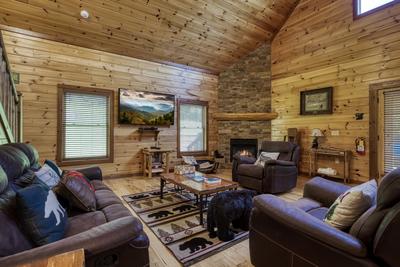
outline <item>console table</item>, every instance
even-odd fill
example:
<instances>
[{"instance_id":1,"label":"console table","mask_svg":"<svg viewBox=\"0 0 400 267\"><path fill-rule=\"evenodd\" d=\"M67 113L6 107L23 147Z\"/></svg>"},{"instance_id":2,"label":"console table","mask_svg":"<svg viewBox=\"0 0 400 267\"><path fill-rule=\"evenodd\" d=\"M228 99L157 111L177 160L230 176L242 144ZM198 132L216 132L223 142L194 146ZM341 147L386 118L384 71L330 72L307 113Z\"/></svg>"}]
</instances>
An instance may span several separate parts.
<instances>
[{"instance_id":1,"label":"console table","mask_svg":"<svg viewBox=\"0 0 400 267\"><path fill-rule=\"evenodd\" d=\"M317 174L334 178L343 179L345 184L349 181L350 177L350 164L352 152L350 150L346 150L330 148L322 148L318 149L311 149L310 154L309 162L310 166L309 171L310 176ZM319 163L319 159L327 157L331 158L334 160L335 158L339 160L339 165L341 165L342 169L337 175L330 175L326 174L318 173Z\"/></svg>"},{"instance_id":2,"label":"console table","mask_svg":"<svg viewBox=\"0 0 400 267\"><path fill-rule=\"evenodd\" d=\"M162 172L169 173L169 156L171 152L174 152L174 150L166 149L142 149L143 159L144 157L143 166L143 176L147 176L151 178L153 174L162 173ZM152 160L157 158L157 161Z\"/></svg>"}]
</instances>

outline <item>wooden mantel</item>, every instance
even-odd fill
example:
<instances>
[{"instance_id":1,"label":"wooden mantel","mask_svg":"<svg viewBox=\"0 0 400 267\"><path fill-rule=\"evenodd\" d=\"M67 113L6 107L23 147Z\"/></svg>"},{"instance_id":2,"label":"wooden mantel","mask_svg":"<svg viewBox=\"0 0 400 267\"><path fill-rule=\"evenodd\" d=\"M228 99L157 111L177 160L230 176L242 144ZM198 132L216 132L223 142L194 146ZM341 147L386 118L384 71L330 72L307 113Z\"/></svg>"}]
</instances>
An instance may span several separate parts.
<instances>
[{"instance_id":1,"label":"wooden mantel","mask_svg":"<svg viewBox=\"0 0 400 267\"><path fill-rule=\"evenodd\" d=\"M214 115L214 119L221 121L267 121L275 119L279 116L276 112L272 112L270 113L215 113Z\"/></svg>"}]
</instances>

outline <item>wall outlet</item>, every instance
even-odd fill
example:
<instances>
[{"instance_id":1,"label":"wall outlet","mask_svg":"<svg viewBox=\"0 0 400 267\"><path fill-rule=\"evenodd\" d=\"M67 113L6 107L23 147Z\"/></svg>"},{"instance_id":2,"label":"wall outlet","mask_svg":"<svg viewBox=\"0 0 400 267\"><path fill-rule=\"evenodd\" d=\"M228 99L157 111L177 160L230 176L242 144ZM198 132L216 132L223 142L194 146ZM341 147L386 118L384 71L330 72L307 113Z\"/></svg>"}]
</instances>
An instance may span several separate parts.
<instances>
[{"instance_id":1,"label":"wall outlet","mask_svg":"<svg viewBox=\"0 0 400 267\"><path fill-rule=\"evenodd\" d=\"M331 130L331 136L339 136L340 135L340 131L338 130Z\"/></svg>"},{"instance_id":2,"label":"wall outlet","mask_svg":"<svg viewBox=\"0 0 400 267\"><path fill-rule=\"evenodd\" d=\"M335 158L335 163L337 164L341 163L340 162L339 158Z\"/></svg>"}]
</instances>

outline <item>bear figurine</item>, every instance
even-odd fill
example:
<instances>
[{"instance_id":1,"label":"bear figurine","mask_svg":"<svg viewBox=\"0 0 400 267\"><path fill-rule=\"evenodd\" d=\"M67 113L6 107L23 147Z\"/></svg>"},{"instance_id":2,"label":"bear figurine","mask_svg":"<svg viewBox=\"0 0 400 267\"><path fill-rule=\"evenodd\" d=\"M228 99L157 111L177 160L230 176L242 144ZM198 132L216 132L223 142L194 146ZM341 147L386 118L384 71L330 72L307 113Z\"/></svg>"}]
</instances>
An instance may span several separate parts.
<instances>
[{"instance_id":1,"label":"bear figurine","mask_svg":"<svg viewBox=\"0 0 400 267\"><path fill-rule=\"evenodd\" d=\"M239 228L245 231L249 231L249 221L252 208L252 200L255 195L256 197L256 192L251 190L236 190L234 191L225 191L214 196L210 202L207 213L207 228L210 238L218 237L221 241L229 241L234 238L234 234L230 228L231 222L234 228ZM217 232L215 232L215 227L217 227Z\"/></svg>"}]
</instances>

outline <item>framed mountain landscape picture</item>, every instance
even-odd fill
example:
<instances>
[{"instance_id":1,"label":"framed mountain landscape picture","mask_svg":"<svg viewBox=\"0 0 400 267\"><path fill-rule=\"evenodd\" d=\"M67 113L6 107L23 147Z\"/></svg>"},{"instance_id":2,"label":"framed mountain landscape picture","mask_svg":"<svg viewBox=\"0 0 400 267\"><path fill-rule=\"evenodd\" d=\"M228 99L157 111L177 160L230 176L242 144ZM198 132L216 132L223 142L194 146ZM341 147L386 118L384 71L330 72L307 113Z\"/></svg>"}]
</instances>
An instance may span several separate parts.
<instances>
[{"instance_id":1,"label":"framed mountain landscape picture","mask_svg":"<svg viewBox=\"0 0 400 267\"><path fill-rule=\"evenodd\" d=\"M169 126L174 124L175 96L174 95L151 92L131 90L132 89L119 88L119 124L142 125Z\"/></svg>"}]
</instances>

